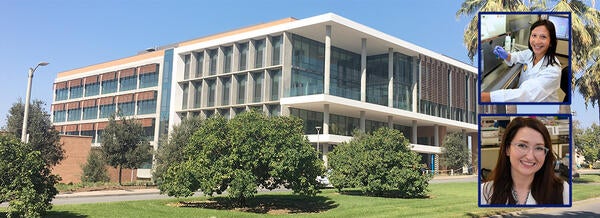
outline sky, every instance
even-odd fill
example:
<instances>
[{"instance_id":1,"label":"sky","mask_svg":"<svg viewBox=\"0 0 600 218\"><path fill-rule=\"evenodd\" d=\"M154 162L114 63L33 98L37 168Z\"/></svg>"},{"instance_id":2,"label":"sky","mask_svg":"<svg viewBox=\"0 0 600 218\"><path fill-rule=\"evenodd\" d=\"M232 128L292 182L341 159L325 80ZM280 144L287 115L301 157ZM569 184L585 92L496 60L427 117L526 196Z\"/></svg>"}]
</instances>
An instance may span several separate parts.
<instances>
[{"instance_id":1,"label":"sky","mask_svg":"<svg viewBox=\"0 0 600 218\"><path fill-rule=\"evenodd\" d=\"M59 72L83 67L131 56L147 48L175 43L235 29L290 17L301 19L331 12L403 40L466 63L471 64L463 40L463 33L471 17L455 17L462 1L404 1L330 0L312 0L292 1L270 0L237 1L233 0L205 1L112 0L94 1L66 0L43 1L23 0L1 0L0 5L0 94L0 127L5 126L7 114L13 103L25 100L28 69L43 61L51 63L36 70L33 80L31 98L44 101L49 112L53 94L53 82ZM576 93L573 97L572 110L576 112L574 119L580 121L582 128L598 122L598 106L585 108L583 97ZM558 106L519 106L518 113L558 113Z\"/></svg>"}]
</instances>

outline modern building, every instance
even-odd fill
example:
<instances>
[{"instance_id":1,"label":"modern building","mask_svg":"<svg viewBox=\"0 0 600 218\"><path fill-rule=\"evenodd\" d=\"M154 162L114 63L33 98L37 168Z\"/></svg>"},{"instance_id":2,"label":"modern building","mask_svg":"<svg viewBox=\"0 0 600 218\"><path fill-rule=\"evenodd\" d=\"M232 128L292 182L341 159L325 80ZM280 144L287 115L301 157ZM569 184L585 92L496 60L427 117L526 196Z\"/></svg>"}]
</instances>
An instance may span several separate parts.
<instances>
[{"instance_id":1,"label":"modern building","mask_svg":"<svg viewBox=\"0 0 600 218\"><path fill-rule=\"evenodd\" d=\"M431 169L438 169L437 154L441 153L440 146L445 135L451 132L460 132L468 136L470 145L477 145L477 68L410 43L337 15L329 13L304 19L288 18L146 50L133 56L58 73L54 86L53 121L59 131L65 134L93 136L94 145L100 146L100 136L107 123L107 118L118 110L124 115L140 119L152 144L157 148L159 136L166 134L186 116L208 117L218 114L228 117L253 109L272 115L297 116L304 120L304 129L308 138L326 159L327 153L334 149L335 145L350 139L354 129L370 132L378 127L387 126L401 130L410 141L414 150L422 154L424 163ZM138 177L150 177L150 170L137 170ZM477 151L476 146L472 146L472 151Z\"/></svg>"}]
</instances>

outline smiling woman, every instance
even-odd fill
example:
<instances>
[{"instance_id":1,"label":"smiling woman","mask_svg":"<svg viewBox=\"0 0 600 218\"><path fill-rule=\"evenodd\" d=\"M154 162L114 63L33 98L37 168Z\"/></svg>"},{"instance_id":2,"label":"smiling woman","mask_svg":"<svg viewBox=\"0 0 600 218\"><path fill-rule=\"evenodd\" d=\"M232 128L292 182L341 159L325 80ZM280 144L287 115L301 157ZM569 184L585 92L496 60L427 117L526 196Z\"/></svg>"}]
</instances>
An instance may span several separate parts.
<instances>
[{"instance_id":1,"label":"smiling woman","mask_svg":"<svg viewBox=\"0 0 600 218\"><path fill-rule=\"evenodd\" d=\"M553 166L556 159L552 150L552 144L549 132L545 125L539 119L533 118L515 117L508 125L502 137L497 163L488 180L481 185L480 197L481 205L541 205L539 204L565 205L569 205L569 184L555 175Z\"/></svg>"}]
</instances>

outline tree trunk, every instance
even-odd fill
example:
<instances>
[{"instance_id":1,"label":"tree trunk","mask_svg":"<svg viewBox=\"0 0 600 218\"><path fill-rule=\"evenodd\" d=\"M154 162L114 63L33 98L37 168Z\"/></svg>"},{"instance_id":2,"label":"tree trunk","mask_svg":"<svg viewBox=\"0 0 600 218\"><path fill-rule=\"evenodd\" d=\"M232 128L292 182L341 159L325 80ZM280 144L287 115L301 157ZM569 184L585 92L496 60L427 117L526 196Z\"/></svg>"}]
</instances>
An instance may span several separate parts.
<instances>
[{"instance_id":1,"label":"tree trunk","mask_svg":"<svg viewBox=\"0 0 600 218\"><path fill-rule=\"evenodd\" d=\"M119 186L122 186L122 181L121 183L122 175L122 167L123 166L119 165L119 171L118 180Z\"/></svg>"}]
</instances>

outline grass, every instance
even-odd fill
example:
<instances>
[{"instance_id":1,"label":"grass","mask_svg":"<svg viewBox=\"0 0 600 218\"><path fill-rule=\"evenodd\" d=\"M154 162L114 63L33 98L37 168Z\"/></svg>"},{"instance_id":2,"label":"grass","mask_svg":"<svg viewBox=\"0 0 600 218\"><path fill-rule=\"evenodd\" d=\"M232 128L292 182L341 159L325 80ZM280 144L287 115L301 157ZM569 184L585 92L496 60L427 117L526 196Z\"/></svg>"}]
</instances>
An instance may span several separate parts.
<instances>
[{"instance_id":1,"label":"grass","mask_svg":"<svg viewBox=\"0 0 600 218\"><path fill-rule=\"evenodd\" d=\"M340 194L332 189L325 190L316 197L304 197L292 195L288 192L261 193L253 200L248 202L253 208L235 208L227 203L226 198L211 198L214 202L206 202L207 197L197 197L193 198L119 202L71 205L56 205L45 217L205 217L261 217L266 216L273 217L290 216L289 212L295 217L403 217L407 216L432 217L473 217L486 216L521 210L517 208L477 208L477 183L470 182L468 183L452 183L430 184L430 197L426 199L404 199L360 196ZM596 182L599 176L591 175L584 175L579 179L586 182L575 181L573 188L573 201L596 197L600 197L600 182ZM194 202L186 207L176 207L168 205L176 204L181 201ZM195 206L206 206L213 209L200 208ZM268 210L277 214L267 214Z\"/></svg>"}]
</instances>

